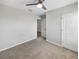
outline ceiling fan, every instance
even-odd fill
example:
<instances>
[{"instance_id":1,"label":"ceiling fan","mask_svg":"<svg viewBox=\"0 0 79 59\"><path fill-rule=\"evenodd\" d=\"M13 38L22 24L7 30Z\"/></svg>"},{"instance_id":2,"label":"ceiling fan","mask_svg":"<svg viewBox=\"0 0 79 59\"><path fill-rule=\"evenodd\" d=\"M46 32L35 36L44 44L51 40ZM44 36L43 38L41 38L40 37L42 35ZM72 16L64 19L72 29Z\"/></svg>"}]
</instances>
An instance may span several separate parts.
<instances>
[{"instance_id":1,"label":"ceiling fan","mask_svg":"<svg viewBox=\"0 0 79 59\"><path fill-rule=\"evenodd\" d=\"M36 6L39 8L43 8L44 10L48 9L43 5L43 2L46 0L38 0L38 2L36 3L30 4L26 4L26 6L38 5Z\"/></svg>"}]
</instances>

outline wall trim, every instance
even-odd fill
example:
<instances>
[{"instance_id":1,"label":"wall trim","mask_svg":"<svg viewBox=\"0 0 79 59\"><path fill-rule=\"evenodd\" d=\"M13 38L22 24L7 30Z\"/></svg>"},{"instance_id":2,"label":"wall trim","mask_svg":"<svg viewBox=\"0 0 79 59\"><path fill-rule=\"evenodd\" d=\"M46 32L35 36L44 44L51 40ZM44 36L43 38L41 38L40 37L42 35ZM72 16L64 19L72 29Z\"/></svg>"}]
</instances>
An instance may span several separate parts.
<instances>
[{"instance_id":1,"label":"wall trim","mask_svg":"<svg viewBox=\"0 0 79 59\"><path fill-rule=\"evenodd\" d=\"M0 52L2 52L9 49L17 46L28 42L32 40L36 40L35 39L31 39L26 41L25 41L21 43L18 43L12 46L5 48L0 50Z\"/></svg>"},{"instance_id":2,"label":"wall trim","mask_svg":"<svg viewBox=\"0 0 79 59\"><path fill-rule=\"evenodd\" d=\"M71 51L77 54L78 54L78 51L73 50L63 46L62 44L58 44L50 41L51 40L45 40L48 42L55 45L63 48Z\"/></svg>"},{"instance_id":3,"label":"wall trim","mask_svg":"<svg viewBox=\"0 0 79 59\"><path fill-rule=\"evenodd\" d=\"M50 41L51 40L45 40L52 44L56 45L57 46L63 47L63 45L62 44L58 44Z\"/></svg>"}]
</instances>

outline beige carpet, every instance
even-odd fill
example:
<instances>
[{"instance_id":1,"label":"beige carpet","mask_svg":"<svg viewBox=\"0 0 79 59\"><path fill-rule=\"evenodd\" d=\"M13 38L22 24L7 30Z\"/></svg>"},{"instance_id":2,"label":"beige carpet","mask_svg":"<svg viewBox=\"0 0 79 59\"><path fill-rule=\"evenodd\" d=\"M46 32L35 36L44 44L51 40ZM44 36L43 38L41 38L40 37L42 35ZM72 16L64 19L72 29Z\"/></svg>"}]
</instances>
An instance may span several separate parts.
<instances>
[{"instance_id":1,"label":"beige carpet","mask_svg":"<svg viewBox=\"0 0 79 59\"><path fill-rule=\"evenodd\" d=\"M39 37L38 39L34 40L31 41L20 45L13 48L7 50L3 52L0 52L0 59L78 59L78 58L76 53L66 49L53 45L49 43L44 40L42 39L44 38Z\"/></svg>"}]
</instances>

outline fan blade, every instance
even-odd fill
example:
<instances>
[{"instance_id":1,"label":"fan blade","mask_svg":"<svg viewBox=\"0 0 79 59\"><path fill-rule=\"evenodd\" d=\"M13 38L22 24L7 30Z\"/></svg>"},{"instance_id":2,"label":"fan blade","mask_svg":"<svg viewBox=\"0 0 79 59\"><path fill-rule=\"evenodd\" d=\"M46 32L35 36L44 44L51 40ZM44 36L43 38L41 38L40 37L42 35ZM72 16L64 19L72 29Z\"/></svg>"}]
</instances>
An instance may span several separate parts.
<instances>
[{"instance_id":1,"label":"fan blade","mask_svg":"<svg viewBox=\"0 0 79 59\"><path fill-rule=\"evenodd\" d=\"M26 4L26 6L35 5L39 4L37 3L33 3L35 4Z\"/></svg>"},{"instance_id":2,"label":"fan blade","mask_svg":"<svg viewBox=\"0 0 79 59\"><path fill-rule=\"evenodd\" d=\"M42 1L44 2L45 0Z\"/></svg>"},{"instance_id":3,"label":"fan blade","mask_svg":"<svg viewBox=\"0 0 79 59\"><path fill-rule=\"evenodd\" d=\"M43 1L39 0L39 3L43 3L41 2Z\"/></svg>"},{"instance_id":4,"label":"fan blade","mask_svg":"<svg viewBox=\"0 0 79 59\"><path fill-rule=\"evenodd\" d=\"M42 3L46 0L39 0L39 3Z\"/></svg>"},{"instance_id":5,"label":"fan blade","mask_svg":"<svg viewBox=\"0 0 79 59\"><path fill-rule=\"evenodd\" d=\"M47 9L43 4L42 8L45 10Z\"/></svg>"}]
</instances>

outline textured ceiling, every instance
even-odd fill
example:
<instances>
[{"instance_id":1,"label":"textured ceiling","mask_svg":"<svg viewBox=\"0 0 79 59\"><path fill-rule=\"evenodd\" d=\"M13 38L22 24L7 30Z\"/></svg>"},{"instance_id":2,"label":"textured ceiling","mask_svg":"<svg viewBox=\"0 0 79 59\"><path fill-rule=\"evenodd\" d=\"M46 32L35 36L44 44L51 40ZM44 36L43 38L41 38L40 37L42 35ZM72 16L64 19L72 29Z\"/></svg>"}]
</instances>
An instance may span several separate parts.
<instances>
[{"instance_id":1,"label":"textured ceiling","mask_svg":"<svg viewBox=\"0 0 79 59\"><path fill-rule=\"evenodd\" d=\"M33 12L37 15L39 16L44 14L45 12L58 8L71 4L77 2L77 0L44 0L46 1L42 4L46 5L47 9L46 11L42 9L40 9L35 6L28 6L30 7L26 6L25 5L25 4L32 3L34 3L38 1L39 0L0 0L0 3L6 5L10 6L21 9L28 10Z\"/></svg>"}]
</instances>

